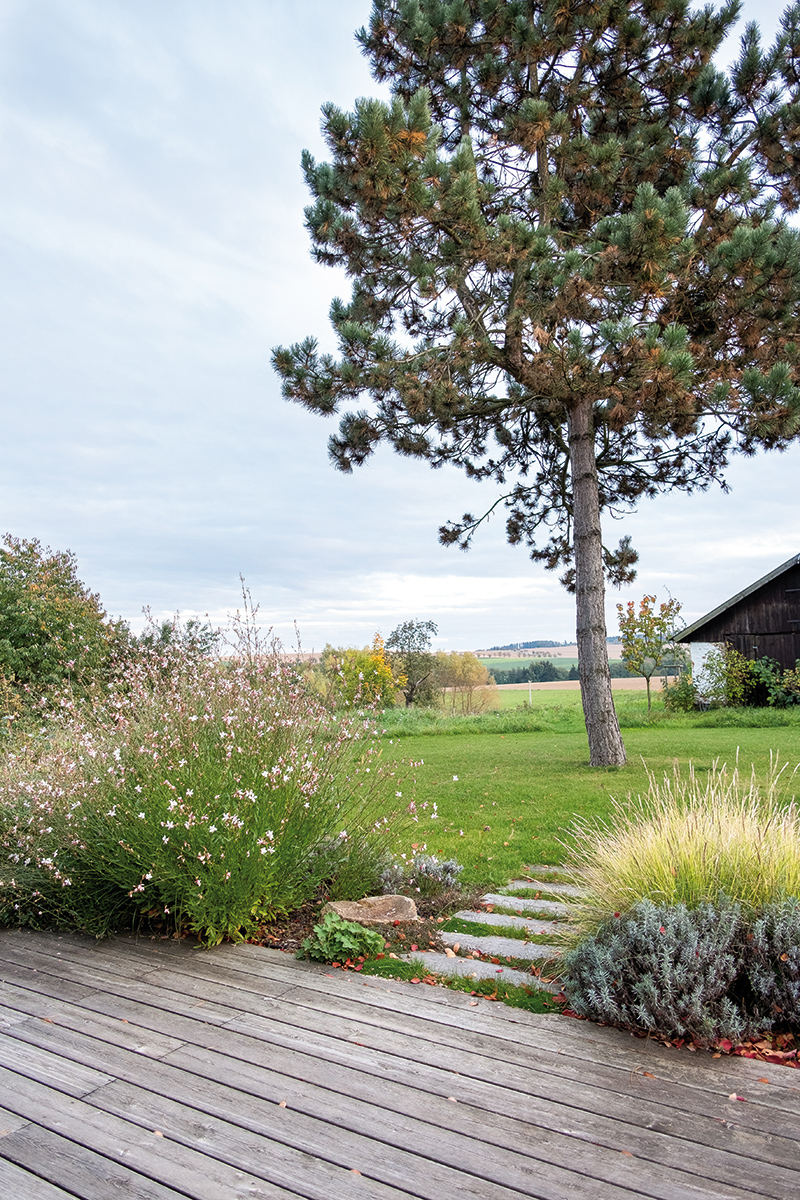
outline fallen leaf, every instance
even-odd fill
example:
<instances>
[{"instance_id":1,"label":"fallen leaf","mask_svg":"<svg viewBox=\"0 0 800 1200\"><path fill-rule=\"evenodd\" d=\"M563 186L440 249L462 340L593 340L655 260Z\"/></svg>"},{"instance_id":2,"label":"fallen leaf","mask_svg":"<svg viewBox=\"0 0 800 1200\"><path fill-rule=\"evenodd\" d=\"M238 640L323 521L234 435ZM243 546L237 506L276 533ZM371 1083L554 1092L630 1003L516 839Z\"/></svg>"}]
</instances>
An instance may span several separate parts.
<instances>
[{"instance_id":1,"label":"fallen leaf","mask_svg":"<svg viewBox=\"0 0 800 1200\"><path fill-rule=\"evenodd\" d=\"M457 1103L456 1097L450 1096L446 1098L448 1099L448 1101Z\"/></svg>"},{"instance_id":2,"label":"fallen leaf","mask_svg":"<svg viewBox=\"0 0 800 1200\"><path fill-rule=\"evenodd\" d=\"M352 1173L361 1176L361 1172L357 1169L354 1168L350 1169L350 1173Z\"/></svg>"},{"instance_id":3,"label":"fallen leaf","mask_svg":"<svg viewBox=\"0 0 800 1200\"><path fill-rule=\"evenodd\" d=\"M478 1005L478 1001L473 1000L469 1002L470 1007L471 1006L476 1006Z\"/></svg>"},{"instance_id":4,"label":"fallen leaf","mask_svg":"<svg viewBox=\"0 0 800 1200\"><path fill-rule=\"evenodd\" d=\"M729 1094L728 1099L734 1101L741 1101L745 1102L745 1098L741 1096L734 1092L734 1093Z\"/></svg>"},{"instance_id":5,"label":"fallen leaf","mask_svg":"<svg viewBox=\"0 0 800 1200\"><path fill-rule=\"evenodd\" d=\"M287 1105L287 1101L283 1100L279 1102L279 1107L285 1108Z\"/></svg>"},{"instance_id":6,"label":"fallen leaf","mask_svg":"<svg viewBox=\"0 0 800 1200\"><path fill-rule=\"evenodd\" d=\"M626 1150L623 1150L619 1152L623 1155L633 1157L633 1153Z\"/></svg>"},{"instance_id":7,"label":"fallen leaf","mask_svg":"<svg viewBox=\"0 0 800 1200\"><path fill-rule=\"evenodd\" d=\"M655 1079L656 1077L655 1075L649 1072L645 1071L643 1073L644 1077L650 1078L651 1079Z\"/></svg>"},{"instance_id":8,"label":"fallen leaf","mask_svg":"<svg viewBox=\"0 0 800 1200\"><path fill-rule=\"evenodd\" d=\"M158 1130L154 1130L154 1135L158 1137L163 1137L164 1135L162 1131Z\"/></svg>"},{"instance_id":9,"label":"fallen leaf","mask_svg":"<svg viewBox=\"0 0 800 1200\"><path fill-rule=\"evenodd\" d=\"M460 948L460 943L458 942L453 945L453 951L457 954Z\"/></svg>"},{"instance_id":10,"label":"fallen leaf","mask_svg":"<svg viewBox=\"0 0 800 1200\"><path fill-rule=\"evenodd\" d=\"M411 944L410 950L413 952L418 950L418 945L416 944Z\"/></svg>"},{"instance_id":11,"label":"fallen leaf","mask_svg":"<svg viewBox=\"0 0 800 1200\"><path fill-rule=\"evenodd\" d=\"M770 1082L768 1078L765 1077L761 1077L757 1079L757 1082L767 1084Z\"/></svg>"},{"instance_id":12,"label":"fallen leaf","mask_svg":"<svg viewBox=\"0 0 800 1200\"><path fill-rule=\"evenodd\" d=\"M420 983L420 979L418 977L414 977L409 981L413 984L418 984Z\"/></svg>"}]
</instances>

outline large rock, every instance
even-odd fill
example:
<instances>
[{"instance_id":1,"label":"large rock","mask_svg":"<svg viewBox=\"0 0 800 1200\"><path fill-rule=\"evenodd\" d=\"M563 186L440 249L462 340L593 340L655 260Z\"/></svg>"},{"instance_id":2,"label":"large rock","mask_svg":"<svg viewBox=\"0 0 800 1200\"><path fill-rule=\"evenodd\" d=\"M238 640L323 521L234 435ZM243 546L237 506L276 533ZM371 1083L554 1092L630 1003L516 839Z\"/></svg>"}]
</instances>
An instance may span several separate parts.
<instances>
[{"instance_id":1,"label":"large rock","mask_svg":"<svg viewBox=\"0 0 800 1200\"><path fill-rule=\"evenodd\" d=\"M323 914L331 910L344 919L367 925L381 924L398 921L403 922L419 920L415 904L411 898L401 895L389 895L366 897L360 901L338 901L329 903L322 909Z\"/></svg>"}]
</instances>

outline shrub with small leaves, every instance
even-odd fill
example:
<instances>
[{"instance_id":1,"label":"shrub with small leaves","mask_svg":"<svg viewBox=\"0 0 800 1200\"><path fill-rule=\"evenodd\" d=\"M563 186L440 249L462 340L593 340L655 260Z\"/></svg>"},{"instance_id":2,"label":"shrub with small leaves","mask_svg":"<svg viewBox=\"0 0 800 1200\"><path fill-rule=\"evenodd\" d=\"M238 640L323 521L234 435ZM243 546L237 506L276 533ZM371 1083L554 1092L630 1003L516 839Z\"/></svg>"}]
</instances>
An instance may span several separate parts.
<instances>
[{"instance_id":1,"label":"shrub with small leaves","mask_svg":"<svg viewBox=\"0 0 800 1200\"><path fill-rule=\"evenodd\" d=\"M455 889L458 885L458 879L464 867L454 859L440 860L435 855L417 854L411 861L409 868L409 885L423 895L434 895Z\"/></svg>"},{"instance_id":2,"label":"shrub with small leaves","mask_svg":"<svg viewBox=\"0 0 800 1200\"><path fill-rule=\"evenodd\" d=\"M355 922L345 920L335 912L329 911L324 916L321 922L313 927L313 934L303 941L296 957L325 962L342 962L355 959L362 955L366 959L384 951L384 939L382 935Z\"/></svg>"},{"instance_id":3,"label":"shrub with small leaves","mask_svg":"<svg viewBox=\"0 0 800 1200\"><path fill-rule=\"evenodd\" d=\"M752 993L752 1005L763 1018L762 1029L772 1024L794 1031L800 1029L800 900L792 898L770 906L752 923L751 936L747 937L746 974Z\"/></svg>"},{"instance_id":4,"label":"shrub with small leaves","mask_svg":"<svg viewBox=\"0 0 800 1200\"><path fill-rule=\"evenodd\" d=\"M764 1028L764 1022L745 1015L730 993L739 973L741 948L744 938L740 906L724 900L715 905L706 902L691 910L682 904L661 906L644 899L628 912L611 919L564 957L565 991L572 1009L578 1014L623 1027L651 1031L669 1037L690 1037L700 1044L709 1044L722 1037L735 1041Z\"/></svg>"}]
</instances>

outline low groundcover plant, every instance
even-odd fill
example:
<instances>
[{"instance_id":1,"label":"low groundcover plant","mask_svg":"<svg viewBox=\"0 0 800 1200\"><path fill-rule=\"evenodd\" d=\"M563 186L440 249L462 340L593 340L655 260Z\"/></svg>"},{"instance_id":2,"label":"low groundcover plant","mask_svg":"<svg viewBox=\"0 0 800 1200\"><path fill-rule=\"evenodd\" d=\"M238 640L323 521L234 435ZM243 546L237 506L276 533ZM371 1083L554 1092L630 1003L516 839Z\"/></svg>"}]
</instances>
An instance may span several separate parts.
<instances>
[{"instance_id":1,"label":"low groundcover plant","mask_svg":"<svg viewBox=\"0 0 800 1200\"><path fill-rule=\"evenodd\" d=\"M329 910L324 916L321 922L313 926L313 933L303 941L297 957L326 962L343 962L355 960L359 957L370 958L384 951L384 937L376 931L368 929L356 922L346 920L336 913Z\"/></svg>"},{"instance_id":2,"label":"low groundcover plant","mask_svg":"<svg viewBox=\"0 0 800 1200\"><path fill-rule=\"evenodd\" d=\"M395 782L381 769L375 729L367 714L337 715L326 710L273 645L254 650L251 643L231 659L204 659L185 654L180 646L141 654L89 706L64 698L41 738L6 758L0 778L0 923L71 927L100 935L136 922L145 914L195 933L207 944L249 936L260 923L303 904L330 875L332 861L343 874L351 863L349 887L355 896L375 884L394 832Z\"/></svg>"}]
</instances>

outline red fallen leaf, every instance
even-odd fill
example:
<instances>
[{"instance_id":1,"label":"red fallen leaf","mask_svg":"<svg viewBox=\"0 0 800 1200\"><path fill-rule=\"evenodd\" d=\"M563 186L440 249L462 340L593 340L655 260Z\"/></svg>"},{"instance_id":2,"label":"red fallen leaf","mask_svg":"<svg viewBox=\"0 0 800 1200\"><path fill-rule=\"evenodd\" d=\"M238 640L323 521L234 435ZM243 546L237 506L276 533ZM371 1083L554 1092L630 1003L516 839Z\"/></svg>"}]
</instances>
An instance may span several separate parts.
<instances>
[{"instance_id":1,"label":"red fallen leaf","mask_svg":"<svg viewBox=\"0 0 800 1200\"><path fill-rule=\"evenodd\" d=\"M341 964L337 962L334 962L331 964L333 968L340 968Z\"/></svg>"},{"instance_id":2,"label":"red fallen leaf","mask_svg":"<svg viewBox=\"0 0 800 1200\"><path fill-rule=\"evenodd\" d=\"M728 1099L732 1101L739 1101L746 1102L745 1097L741 1096L734 1092L734 1093L729 1094Z\"/></svg>"},{"instance_id":3,"label":"red fallen leaf","mask_svg":"<svg viewBox=\"0 0 800 1200\"><path fill-rule=\"evenodd\" d=\"M362 970L362 964L360 964L354 968L357 972Z\"/></svg>"},{"instance_id":4,"label":"red fallen leaf","mask_svg":"<svg viewBox=\"0 0 800 1200\"><path fill-rule=\"evenodd\" d=\"M354 1168L350 1169L350 1173L352 1173L356 1175L361 1175L360 1171Z\"/></svg>"},{"instance_id":5,"label":"red fallen leaf","mask_svg":"<svg viewBox=\"0 0 800 1200\"><path fill-rule=\"evenodd\" d=\"M718 1048L724 1051L729 1052L732 1050L733 1046L732 1042L727 1039L719 1039L716 1044Z\"/></svg>"},{"instance_id":6,"label":"red fallen leaf","mask_svg":"<svg viewBox=\"0 0 800 1200\"><path fill-rule=\"evenodd\" d=\"M498 965L499 963L499 958L497 957L491 957L490 960L493 964Z\"/></svg>"},{"instance_id":7,"label":"red fallen leaf","mask_svg":"<svg viewBox=\"0 0 800 1200\"><path fill-rule=\"evenodd\" d=\"M633 1157L633 1153L626 1150L623 1150L619 1152L623 1155Z\"/></svg>"},{"instance_id":8,"label":"red fallen leaf","mask_svg":"<svg viewBox=\"0 0 800 1200\"><path fill-rule=\"evenodd\" d=\"M418 977L414 977L409 981L413 984L418 984L420 983L420 979Z\"/></svg>"},{"instance_id":9,"label":"red fallen leaf","mask_svg":"<svg viewBox=\"0 0 800 1200\"><path fill-rule=\"evenodd\" d=\"M567 999L566 995L561 991L552 997L553 1001L557 1003L566 1003Z\"/></svg>"},{"instance_id":10,"label":"red fallen leaf","mask_svg":"<svg viewBox=\"0 0 800 1200\"><path fill-rule=\"evenodd\" d=\"M655 1079L656 1077L655 1075L649 1072L645 1071L644 1070L643 1075L646 1077L651 1079Z\"/></svg>"},{"instance_id":11,"label":"red fallen leaf","mask_svg":"<svg viewBox=\"0 0 800 1200\"><path fill-rule=\"evenodd\" d=\"M770 1082L768 1078L765 1077L761 1077L757 1079L757 1082L767 1084Z\"/></svg>"},{"instance_id":12,"label":"red fallen leaf","mask_svg":"<svg viewBox=\"0 0 800 1200\"><path fill-rule=\"evenodd\" d=\"M384 953L380 953L375 956L376 960L382 959L386 957Z\"/></svg>"},{"instance_id":13,"label":"red fallen leaf","mask_svg":"<svg viewBox=\"0 0 800 1200\"><path fill-rule=\"evenodd\" d=\"M400 921L398 920L393 921L393 927L397 927L400 925Z\"/></svg>"},{"instance_id":14,"label":"red fallen leaf","mask_svg":"<svg viewBox=\"0 0 800 1200\"><path fill-rule=\"evenodd\" d=\"M416 944L411 944L410 950L413 952L418 950L418 945Z\"/></svg>"}]
</instances>

